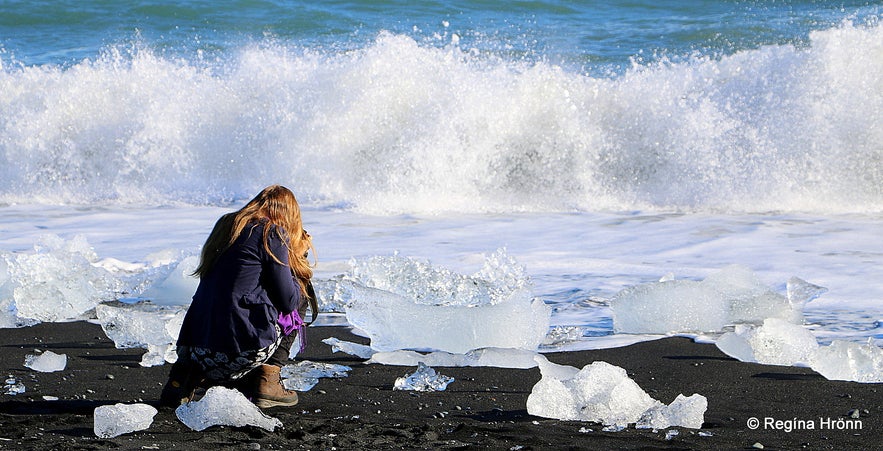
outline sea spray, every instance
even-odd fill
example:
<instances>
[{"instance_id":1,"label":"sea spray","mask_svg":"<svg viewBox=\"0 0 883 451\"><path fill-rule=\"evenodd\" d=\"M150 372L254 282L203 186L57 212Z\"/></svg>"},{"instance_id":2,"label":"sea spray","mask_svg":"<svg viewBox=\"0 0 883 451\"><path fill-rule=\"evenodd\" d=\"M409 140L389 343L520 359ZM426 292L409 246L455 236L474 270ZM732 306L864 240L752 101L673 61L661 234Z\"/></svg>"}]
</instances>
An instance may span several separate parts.
<instances>
[{"instance_id":1,"label":"sea spray","mask_svg":"<svg viewBox=\"0 0 883 451\"><path fill-rule=\"evenodd\" d=\"M222 204L245 198L270 182L293 179L298 196L308 205L343 206L373 213L460 211L465 212L672 209L695 211L765 211L862 212L883 210L882 136L875 121L883 108L881 26L844 24L812 33L805 48L784 44L745 50L716 58L704 56L640 64L617 76L603 79L545 61L531 61L478 52L455 45L434 46L402 34L382 32L362 48L335 52L271 40L244 46L220 59L183 59L135 46L63 67L3 65L0 77L0 202L32 201L79 204Z\"/></svg>"}]
</instances>

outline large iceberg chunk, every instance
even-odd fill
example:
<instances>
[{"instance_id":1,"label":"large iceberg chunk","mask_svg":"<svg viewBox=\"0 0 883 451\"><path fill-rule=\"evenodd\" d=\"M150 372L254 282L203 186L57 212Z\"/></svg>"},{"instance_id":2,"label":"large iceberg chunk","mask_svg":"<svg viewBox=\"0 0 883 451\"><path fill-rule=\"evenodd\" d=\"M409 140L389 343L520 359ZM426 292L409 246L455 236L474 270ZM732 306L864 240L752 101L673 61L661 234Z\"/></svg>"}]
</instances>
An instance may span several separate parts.
<instances>
[{"instance_id":1,"label":"large iceberg chunk","mask_svg":"<svg viewBox=\"0 0 883 451\"><path fill-rule=\"evenodd\" d=\"M57 354L48 350L38 355L29 354L25 356L24 366L40 372L55 372L64 370L67 363L67 354Z\"/></svg>"},{"instance_id":2,"label":"large iceberg chunk","mask_svg":"<svg viewBox=\"0 0 883 451\"><path fill-rule=\"evenodd\" d=\"M277 427L282 427L282 422L276 418L265 415L239 391L219 386L213 386L207 390L204 396L198 401L194 401L180 405L176 410L176 415L180 421L193 430L202 431L212 426L221 425L240 427L249 425L259 427L272 432Z\"/></svg>"},{"instance_id":3,"label":"large iceberg chunk","mask_svg":"<svg viewBox=\"0 0 883 451\"><path fill-rule=\"evenodd\" d=\"M800 325L795 324L776 318L769 318L763 321L763 326L737 325L734 332L725 333L716 342L716 346L725 353L741 361L766 364L790 366L800 363L807 363L818 348L818 343L812 332Z\"/></svg>"},{"instance_id":4,"label":"large iceberg chunk","mask_svg":"<svg viewBox=\"0 0 883 451\"><path fill-rule=\"evenodd\" d=\"M183 306L157 306L146 302L132 305L121 304L117 306L106 304L98 305L95 310L98 321L107 336L113 340L117 348L132 348L139 347L148 349L148 353L142 358L141 366L153 366L175 361L177 357L174 344L177 340L186 310Z\"/></svg>"},{"instance_id":5,"label":"large iceberg chunk","mask_svg":"<svg viewBox=\"0 0 883 451\"><path fill-rule=\"evenodd\" d=\"M863 345L858 343L835 340L828 346L820 347L813 355L809 363L811 368L831 380L843 380L867 383L874 383L883 382L883 349L870 343Z\"/></svg>"},{"instance_id":6,"label":"large iceberg chunk","mask_svg":"<svg viewBox=\"0 0 883 451\"><path fill-rule=\"evenodd\" d=\"M347 287L339 291L349 297L346 309L347 320L371 337L371 348L380 351L407 349L440 350L455 353L463 353L473 349L492 347L534 350L541 344L549 328L551 309L540 300L531 297L525 270L501 252L488 257L483 269L474 276L469 277L434 268L427 264L396 256L372 258L365 262L354 262L353 278L339 282Z\"/></svg>"},{"instance_id":7,"label":"large iceberg chunk","mask_svg":"<svg viewBox=\"0 0 883 451\"><path fill-rule=\"evenodd\" d=\"M97 256L82 235L66 241L55 235L46 235L36 244L34 253L4 255L7 281L0 288L0 294L7 296L11 293L12 299L0 299L0 304L5 304L5 318L1 323L53 322L80 319L100 302L113 299L124 289L125 284L110 271L95 265ZM9 317L14 311L14 318Z\"/></svg>"},{"instance_id":8,"label":"large iceberg chunk","mask_svg":"<svg viewBox=\"0 0 883 451\"><path fill-rule=\"evenodd\" d=\"M651 397L630 378L624 369L602 361L597 361L580 369L551 363L542 355L536 357L542 376L540 380L533 388L527 400L527 409L529 414L550 418L596 422L619 429L635 423L643 427L664 428L674 426L696 428L701 427L708 401L698 394L687 398L680 396L670 405L666 406Z\"/></svg>"},{"instance_id":9,"label":"large iceberg chunk","mask_svg":"<svg viewBox=\"0 0 883 451\"><path fill-rule=\"evenodd\" d=\"M95 408L93 417L94 419L93 429L96 436L102 438L111 438L124 434L149 428L153 421L154 417L157 413L157 409L152 406L143 403L133 404L125 404L119 403L114 405L104 405Z\"/></svg>"},{"instance_id":10,"label":"large iceberg chunk","mask_svg":"<svg viewBox=\"0 0 883 451\"><path fill-rule=\"evenodd\" d=\"M611 301L615 331L622 333L714 332L722 330L725 326L742 323L753 323L758 324L767 318L778 318L795 323L802 322L802 309L806 302L824 292L824 288L809 284L797 278L792 278L788 283L788 296L777 293L759 281L750 269L735 265L723 269L701 281L677 280L668 280L627 288L618 293Z\"/></svg>"}]
</instances>

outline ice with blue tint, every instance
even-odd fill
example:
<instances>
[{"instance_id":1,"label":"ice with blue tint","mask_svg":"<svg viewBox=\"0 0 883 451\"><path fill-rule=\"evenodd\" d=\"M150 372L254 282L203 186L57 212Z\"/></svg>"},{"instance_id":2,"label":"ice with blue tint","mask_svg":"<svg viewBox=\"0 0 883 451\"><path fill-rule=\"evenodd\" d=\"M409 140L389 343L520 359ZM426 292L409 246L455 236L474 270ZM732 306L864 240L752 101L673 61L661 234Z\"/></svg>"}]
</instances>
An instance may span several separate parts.
<instances>
[{"instance_id":1,"label":"ice with blue tint","mask_svg":"<svg viewBox=\"0 0 883 451\"><path fill-rule=\"evenodd\" d=\"M350 300L346 307L346 320L370 336L372 348L379 351L406 349L438 350L454 353L464 353L474 349L493 347L535 350L543 342L549 327L551 310L542 300L533 298L529 289L530 283L523 268L503 251L485 257L484 267L472 276L466 276L413 259L396 256L354 260L351 278L339 282L345 286Z\"/></svg>"},{"instance_id":2,"label":"ice with blue tint","mask_svg":"<svg viewBox=\"0 0 883 451\"><path fill-rule=\"evenodd\" d=\"M154 417L158 412L155 407L143 403L129 404L118 403L113 405L103 405L95 408L93 415L93 430L95 435L100 438L111 438L124 434L147 429L152 425Z\"/></svg>"},{"instance_id":3,"label":"ice with blue tint","mask_svg":"<svg viewBox=\"0 0 883 451\"><path fill-rule=\"evenodd\" d=\"M98 305L95 309L97 320L107 336L113 340L117 348L145 348L149 351L142 358L141 366L153 366L176 361L175 344L187 309L181 306L159 306L147 303L113 305L105 304Z\"/></svg>"},{"instance_id":4,"label":"ice with blue tint","mask_svg":"<svg viewBox=\"0 0 883 451\"><path fill-rule=\"evenodd\" d=\"M454 381L454 378L437 373L434 369L420 361L415 372L396 379L393 388L395 390L405 390L425 392L440 391L444 391L449 384Z\"/></svg>"},{"instance_id":5,"label":"ice with blue tint","mask_svg":"<svg viewBox=\"0 0 883 451\"><path fill-rule=\"evenodd\" d=\"M67 354L58 354L48 350L40 354L30 354L25 356L24 366L39 372L55 372L64 370L67 364Z\"/></svg>"},{"instance_id":6,"label":"ice with blue tint","mask_svg":"<svg viewBox=\"0 0 883 451\"><path fill-rule=\"evenodd\" d=\"M701 427L708 401L699 394L688 397L680 396L668 406L653 398L628 376L624 369L602 361L597 361L585 366L581 369L552 363L544 356L538 356L536 360L540 368L541 378L534 386L527 400L528 414L563 420L589 421L603 424L612 430L620 430L631 424L659 429L675 426L695 428Z\"/></svg>"},{"instance_id":7,"label":"ice with blue tint","mask_svg":"<svg viewBox=\"0 0 883 451\"><path fill-rule=\"evenodd\" d=\"M192 430L201 431L213 426L232 426L236 427L251 426L256 426L271 432L284 425L279 419L265 415L256 405L251 402L239 391L219 386L210 387L201 399L180 405L175 412L178 419Z\"/></svg>"},{"instance_id":8,"label":"ice with blue tint","mask_svg":"<svg viewBox=\"0 0 883 451\"><path fill-rule=\"evenodd\" d=\"M286 389L304 392L309 391L318 383L320 378L345 378L352 369L347 366L335 364L303 360L296 363L283 366L280 372L283 384Z\"/></svg>"},{"instance_id":9,"label":"ice with blue tint","mask_svg":"<svg viewBox=\"0 0 883 451\"><path fill-rule=\"evenodd\" d=\"M824 292L824 288L808 289L815 286L794 278L788 284L795 287L788 293L791 297L776 292L761 282L750 268L739 265L731 265L699 281L666 278L658 282L632 286L621 291L610 301L615 331L623 333L644 333L717 332L729 325L744 323L758 324L768 318L777 318L796 323L802 322L804 304Z\"/></svg>"}]
</instances>

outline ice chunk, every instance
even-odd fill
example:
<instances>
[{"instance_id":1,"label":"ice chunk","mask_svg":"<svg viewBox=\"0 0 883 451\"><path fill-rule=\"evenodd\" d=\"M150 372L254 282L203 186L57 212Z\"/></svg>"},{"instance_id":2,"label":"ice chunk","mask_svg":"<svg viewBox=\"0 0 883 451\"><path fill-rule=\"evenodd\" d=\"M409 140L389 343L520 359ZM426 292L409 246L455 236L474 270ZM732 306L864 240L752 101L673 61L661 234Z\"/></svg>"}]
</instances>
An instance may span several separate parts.
<instances>
[{"instance_id":1,"label":"ice chunk","mask_svg":"<svg viewBox=\"0 0 883 451\"><path fill-rule=\"evenodd\" d=\"M370 359L375 352L370 346L339 340L337 337L330 337L321 341L332 347L332 352L341 352L365 359Z\"/></svg>"},{"instance_id":2,"label":"ice chunk","mask_svg":"<svg viewBox=\"0 0 883 451\"><path fill-rule=\"evenodd\" d=\"M504 348L483 348L470 351L464 354L455 354L439 351L424 354L413 351L401 350L375 353L367 363L376 363L388 365L415 366L421 361L427 365L432 366L461 367L469 366L474 367L493 367L526 369L535 367L537 365L533 358L538 354L532 351Z\"/></svg>"},{"instance_id":3,"label":"ice chunk","mask_svg":"<svg viewBox=\"0 0 883 451\"><path fill-rule=\"evenodd\" d=\"M487 304L479 306L442 306L418 304L407 298L391 292L368 288L363 288L347 309L347 318L350 323L366 332L371 339L371 347L376 350L418 349L439 350L455 353L463 353L473 349L488 347L515 348L535 350L542 341L549 326L551 310L540 300L532 300L527 291L514 291L508 300L497 304Z\"/></svg>"},{"instance_id":4,"label":"ice chunk","mask_svg":"<svg viewBox=\"0 0 883 451\"><path fill-rule=\"evenodd\" d=\"M67 362L67 354L57 354L48 350L38 355L29 354L25 356L24 366L40 372L52 372L61 371L65 369Z\"/></svg>"},{"instance_id":5,"label":"ice chunk","mask_svg":"<svg viewBox=\"0 0 883 451\"><path fill-rule=\"evenodd\" d=\"M605 431L621 430L631 423L638 423L645 427L665 427L678 426L694 428L701 427L708 401L700 395L694 395L688 398L680 396L668 406L652 398L631 379L627 375L624 369L602 361L597 361L578 369L573 367L551 363L541 354L535 357L541 372L541 379L533 388L527 400L527 409L530 414L549 418L597 422L605 425Z\"/></svg>"},{"instance_id":6,"label":"ice chunk","mask_svg":"<svg viewBox=\"0 0 883 451\"><path fill-rule=\"evenodd\" d=\"M721 351L741 361L786 366L809 362L813 354L818 348L818 343L812 332L801 326L776 318L767 318L761 326L737 325L734 332L725 333L717 340L716 345Z\"/></svg>"},{"instance_id":7,"label":"ice chunk","mask_svg":"<svg viewBox=\"0 0 883 451\"><path fill-rule=\"evenodd\" d=\"M869 383L883 382L883 349L870 343L864 344L835 340L828 346L820 347L811 358L809 363L811 368L831 380L842 380Z\"/></svg>"},{"instance_id":8,"label":"ice chunk","mask_svg":"<svg viewBox=\"0 0 883 451\"><path fill-rule=\"evenodd\" d=\"M222 425L238 427L249 426L255 426L272 432L277 427L282 427L282 422L276 418L265 415L239 391L219 386L213 386L207 390L204 396L199 400L180 405L176 410L176 414L179 420L193 430L200 431L216 425Z\"/></svg>"},{"instance_id":9,"label":"ice chunk","mask_svg":"<svg viewBox=\"0 0 883 451\"><path fill-rule=\"evenodd\" d=\"M371 339L371 348L380 351L403 349L438 350L456 353L487 347L513 348L535 350L545 337L549 327L551 309L540 300L531 298L528 281L523 270L500 252L487 258L484 269L474 276L462 276L409 259L398 257L376 257L364 262L353 262L354 269L352 279L339 281L345 288L337 291L349 297L346 312L348 322L366 332Z\"/></svg>"},{"instance_id":10,"label":"ice chunk","mask_svg":"<svg viewBox=\"0 0 883 451\"><path fill-rule=\"evenodd\" d=\"M441 391L445 390L448 384L454 381L453 378L439 374L433 369L425 364L420 362L416 371L409 375L396 379L394 383L394 390L408 390L425 392L432 391Z\"/></svg>"},{"instance_id":11,"label":"ice chunk","mask_svg":"<svg viewBox=\"0 0 883 451\"><path fill-rule=\"evenodd\" d=\"M8 284L12 284L12 296L17 317L28 320L52 322L79 319L100 302L115 299L118 293L123 291L124 283L112 273L93 264L98 258L83 237L79 235L70 241L65 241L54 235L46 235L35 246L35 252L31 254L15 254L9 257L7 262L9 275Z\"/></svg>"},{"instance_id":12,"label":"ice chunk","mask_svg":"<svg viewBox=\"0 0 883 451\"><path fill-rule=\"evenodd\" d=\"M731 266L709 276L704 281L671 280L641 285L624 289L611 300L615 331L625 333L712 332L722 330L725 326L742 323L759 323L767 318L777 318L796 323L802 322L802 296L820 292L823 288L814 286L816 291L807 288L812 285L795 283L790 299L773 291L761 283L750 269L740 266Z\"/></svg>"},{"instance_id":13,"label":"ice chunk","mask_svg":"<svg viewBox=\"0 0 883 451\"><path fill-rule=\"evenodd\" d=\"M347 377L351 368L347 366L327 363L315 362L306 360L290 365L285 365L281 370L281 376L283 380L283 384L287 389L299 391L303 392L308 391L317 384L320 378L342 378Z\"/></svg>"},{"instance_id":14,"label":"ice chunk","mask_svg":"<svg viewBox=\"0 0 883 451\"><path fill-rule=\"evenodd\" d=\"M177 305L188 304L198 285L198 279L192 275L198 264L198 256L188 256L175 263L169 263L170 267L166 276L153 281L147 289L141 294L140 298L149 299L154 303L160 305Z\"/></svg>"},{"instance_id":15,"label":"ice chunk","mask_svg":"<svg viewBox=\"0 0 883 451\"><path fill-rule=\"evenodd\" d=\"M16 395L26 392L26 387L22 383L18 381L10 374L5 381L3 389L3 393L7 395Z\"/></svg>"},{"instance_id":16,"label":"ice chunk","mask_svg":"<svg viewBox=\"0 0 883 451\"><path fill-rule=\"evenodd\" d=\"M176 341L187 309L181 306L159 306L146 302L136 304L130 305L121 304L117 306L106 304L98 305L95 310L98 321L107 336L113 340L117 348L132 348L136 347L147 348L148 352L142 360L142 366L151 366L161 364L165 361L174 362L176 356L173 345Z\"/></svg>"},{"instance_id":17,"label":"ice chunk","mask_svg":"<svg viewBox=\"0 0 883 451\"><path fill-rule=\"evenodd\" d=\"M167 363L174 363L177 359L177 346L170 343L168 344L162 344L158 345L150 344L147 345L147 352L142 357L140 365L144 367L158 366Z\"/></svg>"},{"instance_id":18,"label":"ice chunk","mask_svg":"<svg viewBox=\"0 0 883 451\"><path fill-rule=\"evenodd\" d=\"M93 429L96 436L102 438L111 438L124 434L149 428L153 421L154 417L157 413L157 409L152 406L140 403L136 404L125 404L120 403L113 405L105 405L94 408L94 424Z\"/></svg>"},{"instance_id":19,"label":"ice chunk","mask_svg":"<svg viewBox=\"0 0 883 451\"><path fill-rule=\"evenodd\" d=\"M366 260L355 260L351 261L353 278L369 287L396 293L410 299L415 303L436 306L479 306L488 304L492 305L508 301L512 292L528 288L530 283L525 269L502 249L485 257L483 268L473 276L466 276L445 269L433 267L428 263L395 255L390 257L377 256Z\"/></svg>"},{"instance_id":20,"label":"ice chunk","mask_svg":"<svg viewBox=\"0 0 883 451\"><path fill-rule=\"evenodd\" d=\"M660 404L628 377L624 369L599 360L580 369L553 364L541 355L537 359L542 377L533 388L527 400L527 409L529 414L550 418L596 422L610 426L626 426L639 420L642 414L650 408Z\"/></svg>"},{"instance_id":21,"label":"ice chunk","mask_svg":"<svg viewBox=\"0 0 883 451\"><path fill-rule=\"evenodd\" d=\"M670 427L677 426L697 429L701 428L704 421L704 414L707 409L708 402L704 396L696 394L689 397L679 394L673 402L669 406L659 405L652 407L643 413L641 417L636 424L636 428L641 428L664 429Z\"/></svg>"}]
</instances>

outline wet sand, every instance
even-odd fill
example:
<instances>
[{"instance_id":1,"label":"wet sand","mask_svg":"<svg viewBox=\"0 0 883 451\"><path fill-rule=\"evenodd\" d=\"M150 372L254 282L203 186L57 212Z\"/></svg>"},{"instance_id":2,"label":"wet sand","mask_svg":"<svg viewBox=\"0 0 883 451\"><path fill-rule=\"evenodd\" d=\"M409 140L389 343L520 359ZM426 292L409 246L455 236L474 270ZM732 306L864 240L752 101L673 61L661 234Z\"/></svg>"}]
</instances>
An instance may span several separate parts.
<instances>
[{"instance_id":1,"label":"wet sand","mask_svg":"<svg viewBox=\"0 0 883 451\"><path fill-rule=\"evenodd\" d=\"M201 432L191 431L176 418L173 408L160 408L150 429L103 440L93 435L93 410L99 405L142 402L156 405L170 365L146 368L139 365L144 349L116 349L99 326L85 322L67 322L0 331L0 363L3 377L10 375L25 385L26 392L16 395L0 394L0 449L23 450L66 449L341 449L523 449L751 449L762 444L763 449L878 449L883 440L883 385L827 380L810 369L741 363L723 354L712 345L695 343L687 338L668 338L615 349L546 354L550 361L580 368L598 359L622 367L649 394L667 405L679 394L701 394L709 400L702 429L675 428L679 434L667 440L666 432L631 428L617 432L603 432L600 424L539 418L526 413L526 399L540 377L539 370L434 367L440 373L455 379L444 392L420 393L393 390L394 379L412 373L416 367L365 365L362 360L342 353L334 353L320 340L333 336L345 341L368 342L342 327L311 327L308 332L308 348L298 359L347 365L353 369L345 379L322 379L295 407L268 409L264 412L281 420L285 427L270 432L254 427L213 427ZM23 366L25 355L47 350L69 356L66 370L42 374ZM760 421L758 428L749 427L752 417Z\"/></svg>"}]
</instances>

